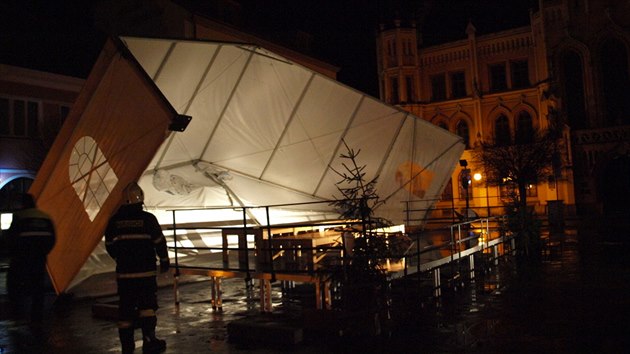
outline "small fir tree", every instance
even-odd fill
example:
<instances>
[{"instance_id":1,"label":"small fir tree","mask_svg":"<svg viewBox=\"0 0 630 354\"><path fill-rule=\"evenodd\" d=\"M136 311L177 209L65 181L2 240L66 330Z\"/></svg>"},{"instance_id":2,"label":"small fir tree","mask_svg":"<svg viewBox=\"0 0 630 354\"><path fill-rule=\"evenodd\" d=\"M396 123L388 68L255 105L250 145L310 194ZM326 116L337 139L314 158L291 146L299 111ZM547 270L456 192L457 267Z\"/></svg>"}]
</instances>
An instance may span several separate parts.
<instances>
[{"instance_id":1,"label":"small fir tree","mask_svg":"<svg viewBox=\"0 0 630 354\"><path fill-rule=\"evenodd\" d=\"M378 313L384 308L387 302L387 275L381 261L389 256L389 252L386 237L383 233L379 233L377 229L391 225L388 220L374 216L374 210L383 203L379 198L376 189L377 177L366 182L365 177L365 165L359 165L356 160L360 152L349 148L345 142L346 153L341 153L343 171L332 169L341 179L335 184L341 196L335 199L333 204L339 211L342 219L350 221L344 231L355 235L352 251L347 253L340 267L333 275L336 286L340 291L341 297L341 308L350 312L363 311Z\"/></svg>"}]
</instances>

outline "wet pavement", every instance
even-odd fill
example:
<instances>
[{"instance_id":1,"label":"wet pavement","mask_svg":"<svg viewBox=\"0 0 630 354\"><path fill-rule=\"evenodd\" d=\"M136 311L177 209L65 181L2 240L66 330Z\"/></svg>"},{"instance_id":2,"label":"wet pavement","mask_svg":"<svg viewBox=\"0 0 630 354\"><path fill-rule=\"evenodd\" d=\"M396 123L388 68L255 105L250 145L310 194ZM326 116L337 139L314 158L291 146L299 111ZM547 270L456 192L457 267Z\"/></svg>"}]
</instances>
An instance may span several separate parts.
<instances>
[{"instance_id":1,"label":"wet pavement","mask_svg":"<svg viewBox=\"0 0 630 354\"><path fill-rule=\"evenodd\" d=\"M558 239L562 242L538 269L518 269L513 259L507 258L494 268L480 262L476 265L479 272L474 281L454 282L458 286L445 289L441 300L437 302L430 297L430 280L414 278L395 283L392 289L391 321L382 327L380 336L364 337L330 335L331 331L308 331L300 304L311 303L303 298L282 296L279 284L273 286L274 314L261 315L257 290L246 288L243 279L228 279L223 282L223 310L212 310L209 282L201 277L189 278L179 287L180 305L175 305L173 287L167 286L159 289L158 336L167 340L167 353L275 353L279 352L314 353L343 353L368 352L391 353L451 353L455 352L520 353L624 353L630 348L630 264L627 244L597 240L568 234ZM114 283L111 273L91 278L77 289L74 297L57 298L51 292L46 300L46 316L41 328L35 328L23 321L9 318L4 287L5 272L0 272L0 353L115 353L120 351L115 320L93 316L93 304L115 302L115 296L88 297L89 292L103 294L111 291ZM228 340L228 323L246 318L262 318L270 323L305 328L303 341L293 346L283 347L260 343L235 344Z\"/></svg>"}]
</instances>

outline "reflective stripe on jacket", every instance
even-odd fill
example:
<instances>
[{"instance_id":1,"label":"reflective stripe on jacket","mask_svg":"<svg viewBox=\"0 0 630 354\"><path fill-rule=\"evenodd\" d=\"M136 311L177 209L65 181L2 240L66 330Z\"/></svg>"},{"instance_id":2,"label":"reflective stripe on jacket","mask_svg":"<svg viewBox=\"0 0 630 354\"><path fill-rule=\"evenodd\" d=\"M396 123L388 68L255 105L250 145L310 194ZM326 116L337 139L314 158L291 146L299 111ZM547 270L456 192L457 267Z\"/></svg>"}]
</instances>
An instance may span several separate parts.
<instances>
[{"instance_id":1,"label":"reflective stripe on jacket","mask_svg":"<svg viewBox=\"0 0 630 354\"><path fill-rule=\"evenodd\" d=\"M36 208L31 208L14 212L11 225L8 231L8 249L13 259L38 259L44 262L46 256L52 249L56 242L56 237L54 225L51 219L47 214Z\"/></svg>"},{"instance_id":2,"label":"reflective stripe on jacket","mask_svg":"<svg viewBox=\"0 0 630 354\"><path fill-rule=\"evenodd\" d=\"M166 242L160 226L154 215L142 210L142 204L133 204L131 205L123 205L109 221L106 231L106 248L108 252L116 261L117 265L116 269L119 278L125 278L129 279L156 276L156 255L161 260L168 261Z\"/></svg>"}]
</instances>

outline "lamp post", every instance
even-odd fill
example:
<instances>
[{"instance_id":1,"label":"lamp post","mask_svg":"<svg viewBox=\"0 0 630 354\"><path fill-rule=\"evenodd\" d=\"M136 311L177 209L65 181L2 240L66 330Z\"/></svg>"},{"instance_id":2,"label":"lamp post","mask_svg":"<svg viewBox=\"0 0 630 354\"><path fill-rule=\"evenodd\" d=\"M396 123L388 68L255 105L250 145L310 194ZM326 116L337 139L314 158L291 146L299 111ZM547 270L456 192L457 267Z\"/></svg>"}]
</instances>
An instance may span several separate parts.
<instances>
[{"instance_id":1,"label":"lamp post","mask_svg":"<svg viewBox=\"0 0 630 354\"><path fill-rule=\"evenodd\" d=\"M464 168L461 175L461 185L465 192L466 193L465 198L466 206L465 210L464 221L468 221L469 207L469 188L471 181L470 169L467 168L468 165L467 160L463 159L459 161L460 166Z\"/></svg>"},{"instance_id":2,"label":"lamp post","mask_svg":"<svg viewBox=\"0 0 630 354\"><path fill-rule=\"evenodd\" d=\"M485 187L486 201L487 213L487 217L491 217L490 213L489 196L489 192L487 180L484 181ZM473 179L478 182L482 180L483 179L483 175L482 174L477 172L473 175Z\"/></svg>"}]
</instances>

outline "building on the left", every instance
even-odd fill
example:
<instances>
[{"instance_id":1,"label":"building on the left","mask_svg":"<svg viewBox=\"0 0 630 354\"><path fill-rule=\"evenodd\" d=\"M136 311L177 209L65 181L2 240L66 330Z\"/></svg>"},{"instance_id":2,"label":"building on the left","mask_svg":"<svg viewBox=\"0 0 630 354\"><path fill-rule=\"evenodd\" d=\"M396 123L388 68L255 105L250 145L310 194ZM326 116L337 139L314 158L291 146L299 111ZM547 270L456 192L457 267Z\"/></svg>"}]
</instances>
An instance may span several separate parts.
<instances>
[{"instance_id":1,"label":"building on the left","mask_svg":"<svg viewBox=\"0 0 630 354\"><path fill-rule=\"evenodd\" d=\"M17 193L26 192L30 186L40 166L62 125L64 120L84 83L83 79L8 65L0 64L0 207L1 229L6 229L10 220L13 196Z\"/></svg>"}]
</instances>

